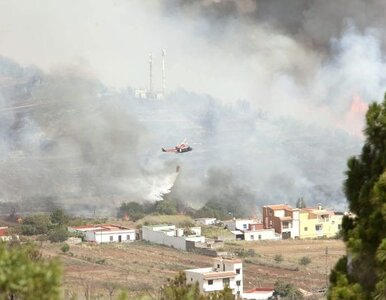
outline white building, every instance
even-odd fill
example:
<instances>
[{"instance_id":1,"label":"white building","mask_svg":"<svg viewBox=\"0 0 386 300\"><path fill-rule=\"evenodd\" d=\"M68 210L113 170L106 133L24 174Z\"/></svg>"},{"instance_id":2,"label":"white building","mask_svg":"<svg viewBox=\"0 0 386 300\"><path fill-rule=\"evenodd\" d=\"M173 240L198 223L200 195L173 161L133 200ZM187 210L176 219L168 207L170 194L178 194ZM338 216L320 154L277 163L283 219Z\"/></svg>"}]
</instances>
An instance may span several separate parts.
<instances>
[{"instance_id":1,"label":"white building","mask_svg":"<svg viewBox=\"0 0 386 300\"><path fill-rule=\"evenodd\" d=\"M84 234L85 241L100 243L121 242L128 242L136 240L136 233L135 229L131 229L126 227L116 225L106 224L104 225L99 224L95 225L76 226L68 227L68 232L76 232Z\"/></svg>"},{"instance_id":2,"label":"white building","mask_svg":"<svg viewBox=\"0 0 386 300\"><path fill-rule=\"evenodd\" d=\"M243 268L241 259L219 257L214 259L213 260L213 266L208 268L190 269L185 271L187 284L195 284L197 281L201 293L205 293L207 294L212 292L221 291L227 286L232 290L233 295L238 295L237 299L250 300L266 300L271 297L274 291L272 288L256 288L243 292Z\"/></svg>"},{"instance_id":3,"label":"white building","mask_svg":"<svg viewBox=\"0 0 386 300\"><path fill-rule=\"evenodd\" d=\"M221 257L213 259L213 267L205 268L193 269L185 270L187 284L193 284L197 281L201 292L202 293L207 293L224 290L225 285L229 287L234 295L241 295L243 290L243 276L242 261L239 259L227 259Z\"/></svg>"},{"instance_id":4,"label":"white building","mask_svg":"<svg viewBox=\"0 0 386 300\"><path fill-rule=\"evenodd\" d=\"M174 225L157 225L153 226L142 226L142 239L148 241L155 243L164 245L185 251L189 250L189 245L196 243L205 243L205 237L201 235L201 227L191 227L188 229L178 228Z\"/></svg>"},{"instance_id":5,"label":"white building","mask_svg":"<svg viewBox=\"0 0 386 300\"><path fill-rule=\"evenodd\" d=\"M197 218L199 219L195 219L195 223L199 225L212 225L216 224L217 219L215 218Z\"/></svg>"},{"instance_id":6,"label":"white building","mask_svg":"<svg viewBox=\"0 0 386 300\"><path fill-rule=\"evenodd\" d=\"M274 289L270 288L256 288L243 292L242 297L243 300L266 300L273 295Z\"/></svg>"},{"instance_id":7,"label":"white building","mask_svg":"<svg viewBox=\"0 0 386 300\"><path fill-rule=\"evenodd\" d=\"M261 240L280 240L281 238L282 237L278 234L274 232L276 231L273 229L255 229L257 230L249 231L244 231L244 240L248 241Z\"/></svg>"},{"instance_id":8,"label":"white building","mask_svg":"<svg viewBox=\"0 0 386 300\"><path fill-rule=\"evenodd\" d=\"M227 221L223 221L224 226L230 230L234 234L236 239L247 240L245 241L264 240L276 240L281 239L280 235L276 233L274 229L265 229L263 224L257 220L251 219L235 219Z\"/></svg>"},{"instance_id":9,"label":"white building","mask_svg":"<svg viewBox=\"0 0 386 300\"><path fill-rule=\"evenodd\" d=\"M222 222L226 228L232 231L239 230L248 230L250 224L254 224L258 221L251 219L234 219L230 220L222 221Z\"/></svg>"}]
</instances>

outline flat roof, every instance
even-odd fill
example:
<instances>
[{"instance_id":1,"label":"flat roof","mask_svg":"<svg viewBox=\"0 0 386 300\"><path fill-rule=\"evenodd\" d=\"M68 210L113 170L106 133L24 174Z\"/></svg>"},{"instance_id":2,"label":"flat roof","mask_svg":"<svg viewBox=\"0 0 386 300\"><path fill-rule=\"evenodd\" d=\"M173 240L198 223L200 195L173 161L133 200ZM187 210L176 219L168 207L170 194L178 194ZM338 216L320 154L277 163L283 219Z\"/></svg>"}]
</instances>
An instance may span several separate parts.
<instances>
[{"instance_id":1,"label":"flat roof","mask_svg":"<svg viewBox=\"0 0 386 300\"><path fill-rule=\"evenodd\" d=\"M136 230L134 229L118 225L108 224L93 224L95 225L88 224L90 225L78 226L69 226L69 228L82 231L119 231Z\"/></svg>"},{"instance_id":2,"label":"flat roof","mask_svg":"<svg viewBox=\"0 0 386 300\"><path fill-rule=\"evenodd\" d=\"M233 233L231 234L239 235L243 234L243 232L238 230L234 230L229 232Z\"/></svg>"}]
</instances>

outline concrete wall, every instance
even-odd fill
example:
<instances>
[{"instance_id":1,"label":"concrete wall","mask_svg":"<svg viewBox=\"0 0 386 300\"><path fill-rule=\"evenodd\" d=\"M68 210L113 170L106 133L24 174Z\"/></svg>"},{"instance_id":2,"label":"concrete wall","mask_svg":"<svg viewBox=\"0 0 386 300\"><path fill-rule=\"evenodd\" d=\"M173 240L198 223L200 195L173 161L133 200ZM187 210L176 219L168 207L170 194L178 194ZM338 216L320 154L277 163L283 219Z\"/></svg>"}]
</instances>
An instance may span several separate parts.
<instances>
[{"instance_id":1,"label":"concrete wall","mask_svg":"<svg viewBox=\"0 0 386 300\"><path fill-rule=\"evenodd\" d=\"M218 252L214 249L204 248L196 247L191 250L191 251L195 253L207 256L214 257L218 257Z\"/></svg>"},{"instance_id":2,"label":"concrete wall","mask_svg":"<svg viewBox=\"0 0 386 300\"><path fill-rule=\"evenodd\" d=\"M224 226L225 227L229 230L236 230L235 223L235 221L233 220L226 220L228 221L224 221L222 222Z\"/></svg>"},{"instance_id":3,"label":"concrete wall","mask_svg":"<svg viewBox=\"0 0 386 300\"><path fill-rule=\"evenodd\" d=\"M186 242L185 238L181 237L169 236L163 232L158 231L154 231L150 228L148 228L144 226L142 229L142 239L148 241L155 243L164 245L178 249L186 251L187 249Z\"/></svg>"}]
</instances>

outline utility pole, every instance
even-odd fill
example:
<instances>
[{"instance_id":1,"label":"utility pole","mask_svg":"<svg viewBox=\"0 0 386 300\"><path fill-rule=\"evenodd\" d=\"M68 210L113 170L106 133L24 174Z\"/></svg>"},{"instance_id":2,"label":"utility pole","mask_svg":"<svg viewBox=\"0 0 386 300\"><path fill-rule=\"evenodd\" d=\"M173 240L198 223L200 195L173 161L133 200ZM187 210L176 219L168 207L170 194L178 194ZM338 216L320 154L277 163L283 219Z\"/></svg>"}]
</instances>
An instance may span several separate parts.
<instances>
[{"instance_id":1,"label":"utility pole","mask_svg":"<svg viewBox=\"0 0 386 300\"><path fill-rule=\"evenodd\" d=\"M153 90L152 75L152 65L153 61L152 57L152 53L150 53L149 56L149 93L151 98L153 94Z\"/></svg>"},{"instance_id":2,"label":"utility pole","mask_svg":"<svg viewBox=\"0 0 386 300\"><path fill-rule=\"evenodd\" d=\"M165 97L166 82L165 73L165 61L166 51L164 48L162 51L162 96Z\"/></svg>"},{"instance_id":3,"label":"utility pole","mask_svg":"<svg viewBox=\"0 0 386 300\"><path fill-rule=\"evenodd\" d=\"M328 276L328 247L326 247L325 252L325 270L326 288L327 288L329 283Z\"/></svg>"}]
</instances>

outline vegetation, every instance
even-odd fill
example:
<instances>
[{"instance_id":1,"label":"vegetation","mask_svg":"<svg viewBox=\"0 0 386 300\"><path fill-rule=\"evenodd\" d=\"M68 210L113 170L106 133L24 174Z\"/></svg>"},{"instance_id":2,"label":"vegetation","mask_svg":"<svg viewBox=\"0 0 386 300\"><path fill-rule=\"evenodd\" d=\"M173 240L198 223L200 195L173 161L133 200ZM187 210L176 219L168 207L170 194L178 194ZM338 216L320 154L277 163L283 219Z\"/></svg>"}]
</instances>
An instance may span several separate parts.
<instances>
[{"instance_id":1,"label":"vegetation","mask_svg":"<svg viewBox=\"0 0 386 300\"><path fill-rule=\"evenodd\" d=\"M305 266L311 263L311 259L309 257L305 256L304 256L299 260L299 264Z\"/></svg>"},{"instance_id":2,"label":"vegetation","mask_svg":"<svg viewBox=\"0 0 386 300\"><path fill-rule=\"evenodd\" d=\"M194 223L192 218L188 216L182 215L148 215L141 219L136 222L136 224L141 225L146 225L167 224L173 224L180 227L188 227L193 225Z\"/></svg>"},{"instance_id":3,"label":"vegetation","mask_svg":"<svg viewBox=\"0 0 386 300\"><path fill-rule=\"evenodd\" d=\"M202 231L202 235L208 238L212 238L215 239L219 237L227 237L231 238L234 236L229 230L224 228L223 226L201 225Z\"/></svg>"},{"instance_id":4,"label":"vegetation","mask_svg":"<svg viewBox=\"0 0 386 300\"><path fill-rule=\"evenodd\" d=\"M48 240L55 243L62 242L66 241L68 238L69 237L67 229L62 227L58 227L51 230L48 235Z\"/></svg>"},{"instance_id":5,"label":"vegetation","mask_svg":"<svg viewBox=\"0 0 386 300\"><path fill-rule=\"evenodd\" d=\"M22 234L27 235L47 234L49 230L51 225L50 216L46 214L36 214L25 217L22 224L21 229Z\"/></svg>"},{"instance_id":6,"label":"vegetation","mask_svg":"<svg viewBox=\"0 0 386 300\"><path fill-rule=\"evenodd\" d=\"M366 139L360 155L349 159L347 164L348 168L344 185L344 189L349 205L350 210L354 215L344 217L342 225L342 235L347 247L347 256L338 261L330 277L331 284L328 297L332 299L386 299L386 169L386 95L382 104L375 103L371 104L366 115L366 126L364 131Z\"/></svg>"},{"instance_id":7,"label":"vegetation","mask_svg":"<svg viewBox=\"0 0 386 300\"><path fill-rule=\"evenodd\" d=\"M175 215L180 212L179 208L179 204L175 201L168 199L163 199L165 200L158 201L154 203L147 202L141 203L134 202L134 201L122 203L118 210L118 217L122 218L127 216L130 220L135 221L142 219L145 215L154 214L171 215Z\"/></svg>"},{"instance_id":8,"label":"vegetation","mask_svg":"<svg viewBox=\"0 0 386 300\"><path fill-rule=\"evenodd\" d=\"M283 261L283 256L280 254L276 254L274 258L275 262L280 263Z\"/></svg>"},{"instance_id":9,"label":"vegetation","mask_svg":"<svg viewBox=\"0 0 386 300\"><path fill-rule=\"evenodd\" d=\"M50 219L51 223L56 225L63 226L68 225L70 218L65 212L63 209L57 208L59 209L55 209L50 215Z\"/></svg>"},{"instance_id":10,"label":"vegetation","mask_svg":"<svg viewBox=\"0 0 386 300\"><path fill-rule=\"evenodd\" d=\"M221 199L211 199L201 208L193 215L196 217L213 217L222 220L229 219L233 217L237 217L236 218L249 216L251 212L249 207L253 207L253 204L247 203L241 203L239 196L231 201L224 201Z\"/></svg>"},{"instance_id":11,"label":"vegetation","mask_svg":"<svg viewBox=\"0 0 386 300\"><path fill-rule=\"evenodd\" d=\"M4 243L0 243L0 299L6 299L47 300L52 300L59 299L60 293L60 289L61 269L59 265L56 261L47 261L43 260L39 252L35 246L31 244L27 244L23 245L15 244L8 246Z\"/></svg>"},{"instance_id":12,"label":"vegetation","mask_svg":"<svg viewBox=\"0 0 386 300\"><path fill-rule=\"evenodd\" d=\"M235 254L239 257L245 258L246 257L254 257L258 255L254 249L248 249L248 250L244 248L237 248L239 249L234 249Z\"/></svg>"},{"instance_id":13,"label":"vegetation","mask_svg":"<svg viewBox=\"0 0 386 300\"><path fill-rule=\"evenodd\" d=\"M64 253L66 253L70 250L70 246L66 243L64 243L61 247L61 251Z\"/></svg>"},{"instance_id":14,"label":"vegetation","mask_svg":"<svg viewBox=\"0 0 386 300\"><path fill-rule=\"evenodd\" d=\"M304 297L302 293L297 289L295 287L293 284L282 282L284 281L277 281L274 286L274 291L273 296L268 299L273 300L279 299L284 300L299 300L304 299Z\"/></svg>"}]
</instances>

